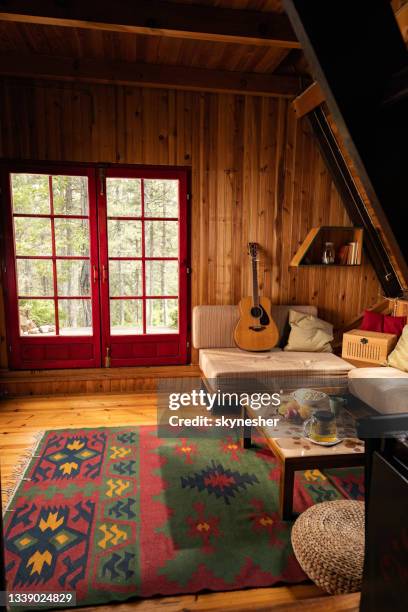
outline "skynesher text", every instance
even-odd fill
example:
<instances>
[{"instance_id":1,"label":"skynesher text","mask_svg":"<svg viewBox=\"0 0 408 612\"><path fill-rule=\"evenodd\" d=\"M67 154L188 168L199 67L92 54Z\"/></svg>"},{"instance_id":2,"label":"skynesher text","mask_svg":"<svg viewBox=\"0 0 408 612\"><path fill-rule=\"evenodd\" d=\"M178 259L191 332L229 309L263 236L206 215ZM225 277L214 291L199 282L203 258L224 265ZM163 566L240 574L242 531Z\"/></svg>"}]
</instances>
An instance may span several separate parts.
<instances>
[{"instance_id":1,"label":"skynesher text","mask_svg":"<svg viewBox=\"0 0 408 612\"><path fill-rule=\"evenodd\" d=\"M237 427L277 427L280 418L265 418L261 416L253 418L232 418L223 416L215 418L200 415L192 418L181 417L174 415L169 418L170 427L220 427L233 429Z\"/></svg>"}]
</instances>

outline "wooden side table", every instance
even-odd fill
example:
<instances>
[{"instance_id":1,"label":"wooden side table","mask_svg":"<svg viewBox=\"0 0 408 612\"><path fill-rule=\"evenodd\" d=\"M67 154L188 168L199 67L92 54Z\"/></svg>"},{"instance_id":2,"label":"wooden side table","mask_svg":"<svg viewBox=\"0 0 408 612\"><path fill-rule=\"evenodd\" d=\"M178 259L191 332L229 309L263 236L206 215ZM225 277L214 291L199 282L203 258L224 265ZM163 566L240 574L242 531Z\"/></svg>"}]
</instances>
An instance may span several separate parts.
<instances>
[{"instance_id":1,"label":"wooden side table","mask_svg":"<svg viewBox=\"0 0 408 612\"><path fill-rule=\"evenodd\" d=\"M290 520L294 519L293 507L294 472L312 469L321 469L365 466L364 442L356 438L347 438L337 445L326 447L314 444L302 435L303 427L296 427L281 422L277 428L267 427L258 428L272 452L278 460L281 468L280 477L279 515L284 520ZM251 427L245 427L243 434L243 446L248 450L251 446ZM252 419L257 416L256 412L245 405L244 414ZM286 432L291 428L291 436Z\"/></svg>"},{"instance_id":2,"label":"wooden side table","mask_svg":"<svg viewBox=\"0 0 408 612\"><path fill-rule=\"evenodd\" d=\"M345 440L333 447L324 447L314 444L305 438L274 438L265 436L268 446L279 461L281 470L280 479L279 514L283 520L290 520L294 518L293 509L294 472L312 469L323 469L361 466L365 465L364 443L358 440Z\"/></svg>"}]
</instances>

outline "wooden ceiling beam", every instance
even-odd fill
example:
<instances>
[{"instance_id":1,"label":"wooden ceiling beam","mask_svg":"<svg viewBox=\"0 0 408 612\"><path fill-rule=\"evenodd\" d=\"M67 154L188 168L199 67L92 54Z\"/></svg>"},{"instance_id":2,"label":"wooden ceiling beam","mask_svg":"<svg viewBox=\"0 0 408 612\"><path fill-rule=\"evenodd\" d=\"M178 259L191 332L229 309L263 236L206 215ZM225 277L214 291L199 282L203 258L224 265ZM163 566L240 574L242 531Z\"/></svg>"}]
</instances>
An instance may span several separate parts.
<instances>
[{"instance_id":1,"label":"wooden ceiling beam","mask_svg":"<svg viewBox=\"0 0 408 612\"><path fill-rule=\"evenodd\" d=\"M394 76L406 68L407 52L396 20L388 0L378 0L370 5L370 25L367 27L367 3L353 0L313 0L282 0L299 39L312 72L324 93L329 110L338 129L340 138L360 180L378 220L385 239L405 283L408 283L408 246L405 229L407 220L406 193L407 180L406 145L408 140L407 107L407 98L403 97L391 106L383 107L384 93ZM328 30L326 25L330 19L336 20L336 28Z\"/></svg>"},{"instance_id":2,"label":"wooden ceiling beam","mask_svg":"<svg viewBox=\"0 0 408 612\"><path fill-rule=\"evenodd\" d=\"M160 0L122 0L118 3L101 0L71 0L67 2L48 0L37 2L30 0L9 0L0 4L0 20L7 21L112 31L192 39L197 40L290 48L300 48L287 16L283 14L248 10L231 9L191 4L176 4Z\"/></svg>"},{"instance_id":3,"label":"wooden ceiling beam","mask_svg":"<svg viewBox=\"0 0 408 612\"><path fill-rule=\"evenodd\" d=\"M324 94L321 88L317 82L315 82L312 84L293 101L292 105L295 111L297 119L299 119L306 115L322 104L325 100Z\"/></svg>"},{"instance_id":4,"label":"wooden ceiling beam","mask_svg":"<svg viewBox=\"0 0 408 612\"><path fill-rule=\"evenodd\" d=\"M297 118L299 119L313 111L325 101L325 96L320 86L317 82L314 82L293 101L292 105L295 111ZM408 45L408 2L395 14L397 22L401 31L404 40ZM401 85L398 93L401 95ZM404 91L406 96L406 85ZM403 77L406 79L406 72Z\"/></svg>"},{"instance_id":5,"label":"wooden ceiling beam","mask_svg":"<svg viewBox=\"0 0 408 612\"><path fill-rule=\"evenodd\" d=\"M0 75L70 81L141 86L159 88L166 88L249 95L292 97L297 95L302 90L302 78L291 76L247 73L153 64L141 64L119 61L106 61L84 59L78 60L53 56L33 55L29 56L3 52L0 56Z\"/></svg>"},{"instance_id":6,"label":"wooden ceiling beam","mask_svg":"<svg viewBox=\"0 0 408 612\"><path fill-rule=\"evenodd\" d=\"M404 40L407 45L408 43L408 2L398 10L395 15Z\"/></svg>"}]
</instances>

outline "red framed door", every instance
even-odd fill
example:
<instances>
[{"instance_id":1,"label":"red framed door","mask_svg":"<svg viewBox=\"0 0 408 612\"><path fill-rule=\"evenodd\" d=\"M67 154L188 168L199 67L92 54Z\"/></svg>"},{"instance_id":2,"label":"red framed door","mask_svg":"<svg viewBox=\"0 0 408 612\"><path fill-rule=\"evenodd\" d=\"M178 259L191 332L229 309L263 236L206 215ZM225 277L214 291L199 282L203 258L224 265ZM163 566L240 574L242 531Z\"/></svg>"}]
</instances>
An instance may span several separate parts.
<instances>
[{"instance_id":1,"label":"red framed door","mask_svg":"<svg viewBox=\"0 0 408 612\"><path fill-rule=\"evenodd\" d=\"M45 167L8 167L4 174L5 212L4 226L5 258L4 281L10 367L18 369L97 367L101 363L100 340L100 311L98 281L97 222L95 188L95 169L54 166Z\"/></svg>"},{"instance_id":2,"label":"red framed door","mask_svg":"<svg viewBox=\"0 0 408 612\"><path fill-rule=\"evenodd\" d=\"M187 172L182 170L109 168L98 192L100 247L102 321L102 358L105 365L118 366L176 364L186 363L188 358L187 337L188 315L187 276Z\"/></svg>"}]
</instances>

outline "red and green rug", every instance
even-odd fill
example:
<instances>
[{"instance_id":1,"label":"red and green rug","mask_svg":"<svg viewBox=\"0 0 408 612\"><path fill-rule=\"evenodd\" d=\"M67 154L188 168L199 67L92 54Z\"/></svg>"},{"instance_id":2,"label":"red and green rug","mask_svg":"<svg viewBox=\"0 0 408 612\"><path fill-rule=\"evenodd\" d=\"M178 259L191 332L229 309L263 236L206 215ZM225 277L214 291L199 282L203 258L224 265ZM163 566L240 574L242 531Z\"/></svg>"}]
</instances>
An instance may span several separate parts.
<instances>
[{"instance_id":1,"label":"red and green rug","mask_svg":"<svg viewBox=\"0 0 408 612\"><path fill-rule=\"evenodd\" d=\"M129 427L50 431L45 433L36 453L10 504L5 518L6 566L9 591L76 591L77 605L94 604L137 597L235 589L301 582L307 579L294 557L290 542L291 523L282 522L277 515L279 470L276 460L267 449L260 447L244 451L233 437L223 440L203 439L187 440L159 439L153 427ZM345 497L362 499L362 472L357 468L320 473L317 469L297 474L295 489L295 510L302 511L313 503Z\"/></svg>"}]
</instances>

